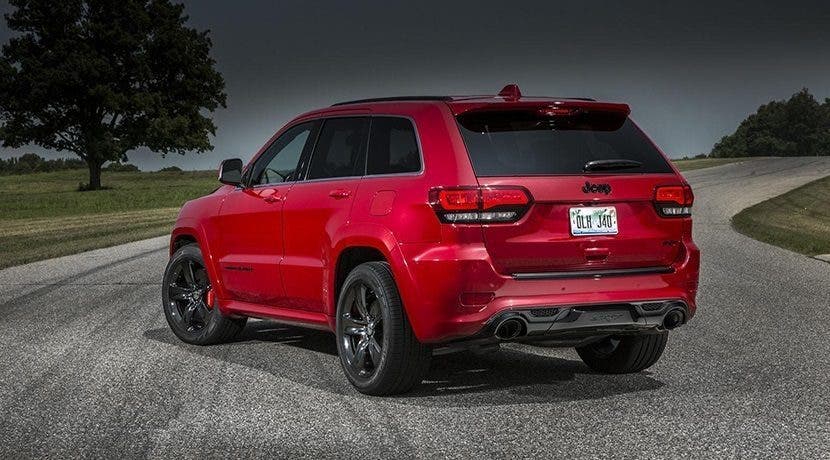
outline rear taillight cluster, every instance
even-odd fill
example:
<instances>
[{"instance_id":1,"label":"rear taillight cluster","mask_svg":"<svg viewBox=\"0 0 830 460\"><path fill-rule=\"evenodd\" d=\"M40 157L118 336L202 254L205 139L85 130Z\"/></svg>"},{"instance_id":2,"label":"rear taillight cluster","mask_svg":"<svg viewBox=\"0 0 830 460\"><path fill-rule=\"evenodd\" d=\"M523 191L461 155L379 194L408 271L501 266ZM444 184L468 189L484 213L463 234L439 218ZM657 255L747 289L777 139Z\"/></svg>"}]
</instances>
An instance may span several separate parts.
<instances>
[{"instance_id":1,"label":"rear taillight cluster","mask_svg":"<svg viewBox=\"0 0 830 460\"><path fill-rule=\"evenodd\" d=\"M691 215L691 208L694 200L694 196L690 185L683 185L681 186L660 186L655 189L654 201L656 209L661 216L666 217L686 217Z\"/></svg>"},{"instance_id":2,"label":"rear taillight cluster","mask_svg":"<svg viewBox=\"0 0 830 460\"><path fill-rule=\"evenodd\" d=\"M531 205L532 199L528 191L524 188L511 186L485 187L469 186L471 187L440 187L430 190L429 201L441 221L447 223L498 223L513 222L519 220Z\"/></svg>"}]
</instances>

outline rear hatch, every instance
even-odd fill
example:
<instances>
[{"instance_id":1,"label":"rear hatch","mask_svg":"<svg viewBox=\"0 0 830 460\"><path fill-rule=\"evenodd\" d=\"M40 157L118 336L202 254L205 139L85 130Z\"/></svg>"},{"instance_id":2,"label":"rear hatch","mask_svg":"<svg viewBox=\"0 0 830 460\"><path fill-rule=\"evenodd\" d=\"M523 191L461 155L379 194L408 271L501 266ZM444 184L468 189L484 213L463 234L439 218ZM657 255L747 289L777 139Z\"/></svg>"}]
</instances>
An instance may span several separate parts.
<instances>
[{"instance_id":1,"label":"rear hatch","mask_svg":"<svg viewBox=\"0 0 830 460\"><path fill-rule=\"evenodd\" d=\"M506 275L551 274L557 272L621 270L667 270L685 254L681 238L692 228L685 207L675 215L665 216L654 198L658 188L670 197L679 190L677 205L691 205L691 191L653 144L628 117L627 105L600 105L595 109L580 101L577 107L542 105L500 110L490 106L485 110L474 110L459 114L457 121L481 189L512 190L523 187L529 195L527 208L520 212L515 222L483 223L482 228L486 247L497 270Z\"/></svg>"}]
</instances>

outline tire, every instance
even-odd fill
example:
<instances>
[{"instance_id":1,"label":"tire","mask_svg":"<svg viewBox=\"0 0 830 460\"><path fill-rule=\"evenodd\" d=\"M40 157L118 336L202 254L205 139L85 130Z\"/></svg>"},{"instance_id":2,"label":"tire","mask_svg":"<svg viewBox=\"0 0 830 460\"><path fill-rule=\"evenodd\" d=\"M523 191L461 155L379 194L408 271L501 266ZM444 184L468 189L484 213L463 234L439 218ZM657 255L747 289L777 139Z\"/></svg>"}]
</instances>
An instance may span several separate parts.
<instances>
[{"instance_id":1,"label":"tire","mask_svg":"<svg viewBox=\"0 0 830 460\"><path fill-rule=\"evenodd\" d=\"M162 286L163 309L167 321L174 334L181 340L187 343L199 345L208 345L227 342L233 339L243 328L248 318L232 318L222 315L214 300L213 305L208 305L209 300L210 284L201 252L197 244L188 244L178 249L169 261L164 274Z\"/></svg>"},{"instance_id":2,"label":"tire","mask_svg":"<svg viewBox=\"0 0 830 460\"><path fill-rule=\"evenodd\" d=\"M603 373L616 374L633 373L641 371L653 365L658 361L664 350L667 342L668 332L664 331L659 333L628 336L610 337L583 347L577 347L576 350L580 357L586 365L595 371Z\"/></svg>"},{"instance_id":3,"label":"tire","mask_svg":"<svg viewBox=\"0 0 830 460\"><path fill-rule=\"evenodd\" d=\"M420 343L414 335L402 303L389 265L384 262L368 262L355 267L344 281L338 300L336 326L338 352L345 375L358 391L370 395L389 395L407 392L421 382L428 370L431 357L431 347Z\"/></svg>"}]
</instances>

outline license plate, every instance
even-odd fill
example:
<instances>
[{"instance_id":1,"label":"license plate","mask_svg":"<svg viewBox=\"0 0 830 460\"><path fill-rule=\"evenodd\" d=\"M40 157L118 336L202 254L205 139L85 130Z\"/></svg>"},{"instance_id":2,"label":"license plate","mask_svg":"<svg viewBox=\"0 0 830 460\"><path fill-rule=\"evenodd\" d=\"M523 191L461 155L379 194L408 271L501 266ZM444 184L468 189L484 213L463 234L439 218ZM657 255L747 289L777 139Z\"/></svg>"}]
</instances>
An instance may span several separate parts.
<instances>
[{"instance_id":1,"label":"license plate","mask_svg":"<svg viewBox=\"0 0 830 460\"><path fill-rule=\"evenodd\" d=\"M569 209L571 234L575 236L594 235L614 235L618 233L617 213L615 207L610 206L606 207L574 207Z\"/></svg>"}]
</instances>

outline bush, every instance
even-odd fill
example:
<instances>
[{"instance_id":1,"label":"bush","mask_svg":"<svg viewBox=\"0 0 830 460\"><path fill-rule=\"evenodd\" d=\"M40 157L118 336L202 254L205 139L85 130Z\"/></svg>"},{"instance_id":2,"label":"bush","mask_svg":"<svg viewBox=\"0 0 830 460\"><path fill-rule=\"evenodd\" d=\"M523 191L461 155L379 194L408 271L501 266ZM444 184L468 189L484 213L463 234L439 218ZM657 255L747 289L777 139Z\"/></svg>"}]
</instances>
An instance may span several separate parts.
<instances>
[{"instance_id":1,"label":"bush","mask_svg":"<svg viewBox=\"0 0 830 460\"><path fill-rule=\"evenodd\" d=\"M168 166L170 167L166 167L159 170L159 172L182 172L184 171L180 168L176 166Z\"/></svg>"},{"instance_id":2,"label":"bush","mask_svg":"<svg viewBox=\"0 0 830 460\"><path fill-rule=\"evenodd\" d=\"M103 170L113 172L136 172L140 171L138 167L132 164L126 163L112 162L103 168Z\"/></svg>"}]
</instances>

